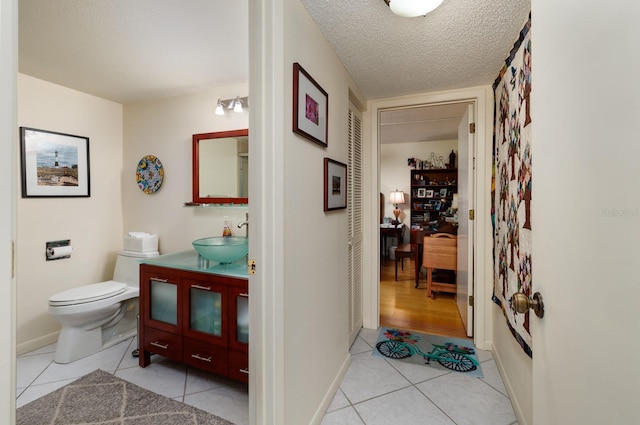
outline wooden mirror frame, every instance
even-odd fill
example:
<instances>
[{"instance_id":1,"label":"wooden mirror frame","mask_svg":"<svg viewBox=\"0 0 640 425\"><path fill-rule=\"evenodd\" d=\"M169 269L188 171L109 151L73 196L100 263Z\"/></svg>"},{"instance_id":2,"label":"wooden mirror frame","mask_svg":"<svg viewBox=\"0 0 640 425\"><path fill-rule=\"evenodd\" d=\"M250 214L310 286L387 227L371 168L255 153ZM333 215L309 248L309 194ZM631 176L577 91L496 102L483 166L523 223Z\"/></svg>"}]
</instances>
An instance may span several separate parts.
<instances>
[{"instance_id":1,"label":"wooden mirror frame","mask_svg":"<svg viewBox=\"0 0 640 425\"><path fill-rule=\"evenodd\" d=\"M241 130L236 130L217 132L194 134L192 137L192 198L194 204L248 204L248 198L242 198L224 197L220 198L214 197L200 197L199 190L199 141L204 140L234 137L248 136L248 129L239 129Z\"/></svg>"}]
</instances>

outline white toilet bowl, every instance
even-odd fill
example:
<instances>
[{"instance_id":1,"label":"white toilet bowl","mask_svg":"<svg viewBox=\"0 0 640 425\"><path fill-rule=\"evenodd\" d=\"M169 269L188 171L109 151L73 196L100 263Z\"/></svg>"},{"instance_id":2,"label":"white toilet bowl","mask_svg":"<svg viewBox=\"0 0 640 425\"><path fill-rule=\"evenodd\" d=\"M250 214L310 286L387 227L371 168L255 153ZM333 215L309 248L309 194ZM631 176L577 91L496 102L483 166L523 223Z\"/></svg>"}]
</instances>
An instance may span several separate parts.
<instances>
[{"instance_id":1,"label":"white toilet bowl","mask_svg":"<svg viewBox=\"0 0 640 425\"><path fill-rule=\"evenodd\" d=\"M157 256L158 252L143 253L127 251L121 251L118 255L113 280L76 287L56 294L49 298L49 314L58 320L62 328L58 339L54 361L58 363L68 363L97 352L137 334L138 299L139 293L139 264L141 259Z\"/></svg>"}]
</instances>

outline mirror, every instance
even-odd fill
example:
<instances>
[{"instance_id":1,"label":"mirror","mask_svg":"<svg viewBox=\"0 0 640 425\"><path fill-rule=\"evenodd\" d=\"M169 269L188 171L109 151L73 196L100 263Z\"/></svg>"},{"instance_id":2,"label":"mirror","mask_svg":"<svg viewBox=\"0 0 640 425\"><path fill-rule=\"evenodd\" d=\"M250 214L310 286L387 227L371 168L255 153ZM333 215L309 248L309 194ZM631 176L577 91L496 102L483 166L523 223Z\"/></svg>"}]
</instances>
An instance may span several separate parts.
<instances>
[{"instance_id":1,"label":"mirror","mask_svg":"<svg viewBox=\"0 0 640 425\"><path fill-rule=\"evenodd\" d=\"M248 129L235 130L220 132L193 134L192 168L193 172L192 179L193 203L198 204L216 203L227 204L248 204Z\"/></svg>"}]
</instances>

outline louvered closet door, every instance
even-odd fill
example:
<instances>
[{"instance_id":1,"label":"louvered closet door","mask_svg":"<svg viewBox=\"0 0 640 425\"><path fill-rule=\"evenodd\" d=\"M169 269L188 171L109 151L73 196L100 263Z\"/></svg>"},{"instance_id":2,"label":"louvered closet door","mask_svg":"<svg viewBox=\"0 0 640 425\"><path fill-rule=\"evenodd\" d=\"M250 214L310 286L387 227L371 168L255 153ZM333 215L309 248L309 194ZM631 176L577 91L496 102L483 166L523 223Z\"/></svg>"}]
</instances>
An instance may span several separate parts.
<instances>
[{"instance_id":1,"label":"louvered closet door","mask_svg":"<svg viewBox=\"0 0 640 425\"><path fill-rule=\"evenodd\" d=\"M350 344L354 341L362 325L362 192L362 114L351 101L349 111L348 147L349 151L348 160L348 223L349 239L348 268L348 286L349 326Z\"/></svg>"}]
</instances>

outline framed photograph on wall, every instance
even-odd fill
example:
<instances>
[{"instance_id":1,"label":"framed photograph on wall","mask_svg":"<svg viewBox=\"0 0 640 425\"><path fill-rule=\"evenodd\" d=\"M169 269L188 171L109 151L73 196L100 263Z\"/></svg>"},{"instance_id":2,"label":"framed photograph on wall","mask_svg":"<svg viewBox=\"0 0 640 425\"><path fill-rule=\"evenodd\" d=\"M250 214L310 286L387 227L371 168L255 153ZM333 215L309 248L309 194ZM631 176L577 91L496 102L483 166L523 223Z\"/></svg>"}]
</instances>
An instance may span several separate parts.
<instances>
[{"instance_id":1,"label":"framed photograph on wall","mask_svg":"<svg viewBox=\"0 0 640 425\"><path fill-rule=\"evenodd\" d=\"M90 197L89 141L88 137L79 136L25 127L20 127L21 143L21 165L22 197Z\"/></svg>"},{"instance_id":2,"label":"framed photograph on wall","mask_svg":"<svg viewBox=\"0 0 640 425\"><path fill-rule=\"evenodd\" d=\"M329 211L339 209L343 209L347 207L347 165L328 158L324 158L324 211Z\"/></svg>"},{"instance_id":3,"label":"framed photograph on wall","mask_svg":"<svg viewBox=\"0 0 640 425\"><path fill-rule=\"evenodd\" d=\"M322 88L298 63L293 63L293 131L313 142L325 147L328 147L328 94Z\"/></svg>"}]
</instances>

